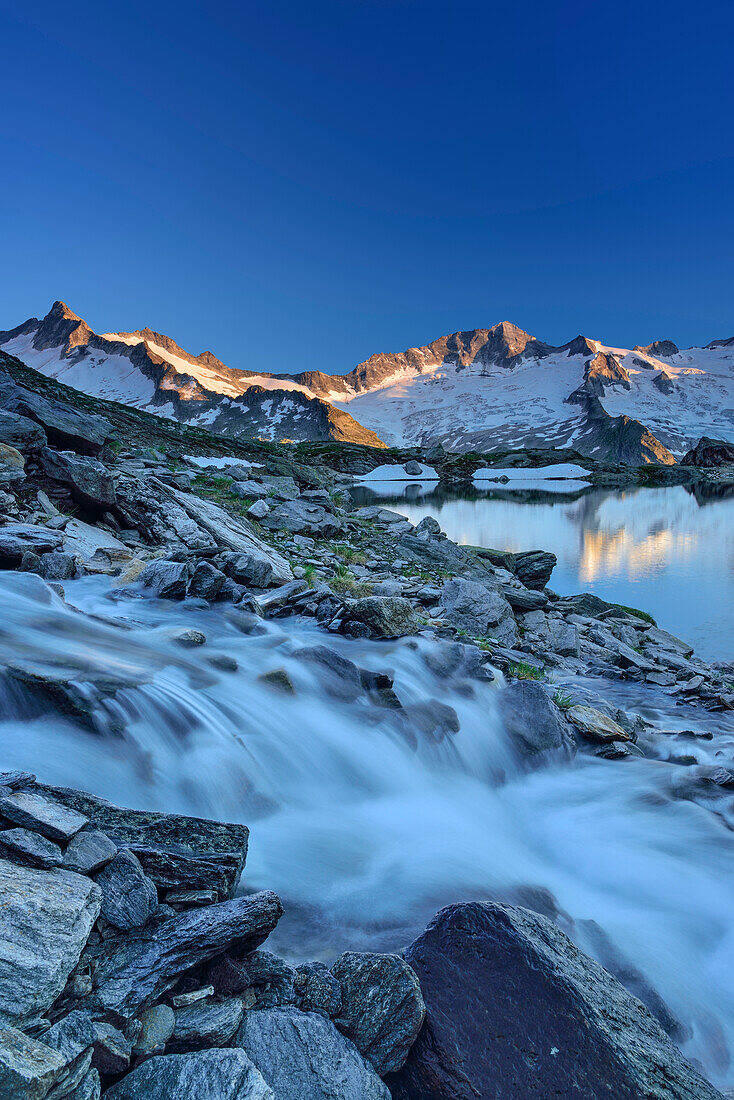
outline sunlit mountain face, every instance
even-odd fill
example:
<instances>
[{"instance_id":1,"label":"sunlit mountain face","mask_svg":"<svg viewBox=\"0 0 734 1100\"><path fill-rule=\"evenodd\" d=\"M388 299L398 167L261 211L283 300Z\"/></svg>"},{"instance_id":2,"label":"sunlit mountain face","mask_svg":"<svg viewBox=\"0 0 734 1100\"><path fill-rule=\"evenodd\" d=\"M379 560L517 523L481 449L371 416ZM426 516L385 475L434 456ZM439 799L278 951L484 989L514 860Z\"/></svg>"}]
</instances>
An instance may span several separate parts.
<instances>
[{"instance_id":1,"label":"sunlit mountain face","mask_svg":"<svg viewBox=\"0 0 734 1100\"><path fill-rule=\"evenodd\" d=\"M455 451L535 446L570 447L606 461L672 463L703 435L731 439L734 433L734 338L682 351L669 339L630 349L611 346L580 336L557 348L507 322L448 336L404 352L376 354L345 374L332 375L311 371L275 375L245 362L229 367L208 351L193 356L168 337L149 329L98 335L63 303L57 301L47 315L0 333L0 347L32 367L92 395L112 399L225 434L278 440L328 439L399 446L440 444Z\"/></svg>"}]
</instances>

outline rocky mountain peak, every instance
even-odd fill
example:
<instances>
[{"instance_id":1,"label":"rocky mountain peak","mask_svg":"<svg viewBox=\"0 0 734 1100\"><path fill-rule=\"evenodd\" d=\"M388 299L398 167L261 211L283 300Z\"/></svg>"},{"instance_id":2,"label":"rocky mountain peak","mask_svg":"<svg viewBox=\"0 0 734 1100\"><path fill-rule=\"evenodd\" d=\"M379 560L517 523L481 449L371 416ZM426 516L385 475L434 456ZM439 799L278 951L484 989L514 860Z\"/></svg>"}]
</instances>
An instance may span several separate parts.
<instances>
[{"instance_id":1,"label":"rocky mountain peak","mask_svg":"<svg viewBox=\"0 0 734 1100\"><path fill-rule=\"evenodd\" d=\"M670 357L679 353L680 348L671 340L664 339L662 340L657 340L646 346L637 345L632 350L656 357Z\"/></svg>"},{"instance_id":2,"label":"rocky mountain peak","mask_svg":"<svg viewBox=\"0 0 734 1100\"><path fill-rule=\"evenodd\" d=\"M93 334L86 322L72 311L63 301L57 300L40 323L33 342L33 347L37 350L43 350L56 347L63 347L66 355L81 345L86 345Z\"/></svg>"}]
</instances>

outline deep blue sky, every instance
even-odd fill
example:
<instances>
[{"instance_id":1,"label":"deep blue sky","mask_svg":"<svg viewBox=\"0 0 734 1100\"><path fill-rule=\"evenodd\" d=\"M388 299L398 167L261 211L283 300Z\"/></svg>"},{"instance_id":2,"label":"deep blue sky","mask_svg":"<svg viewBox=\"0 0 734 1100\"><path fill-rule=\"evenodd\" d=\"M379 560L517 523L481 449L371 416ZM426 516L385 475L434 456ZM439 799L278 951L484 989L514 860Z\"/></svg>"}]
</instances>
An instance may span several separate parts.
<instances>
[{"instance_id":1,"label":"deep blue sky","mask_svg":"<svg viewBox=\"0 0 734 1100\"><path fill-rule=\"evenodd\" d=\"M619 2L434 3L415 0L351 0L242 3L150 2L21 4L0 0L0 329L45 311L60 296L98 331L152 326L193 352L210 349L232 366L346 370L373 352L422 344L447 332L510 320L554 344L582 333L625 346L667 336L684 346L734 334L732 258L734 254L734 141L731 51L734 16L731 3Z\"/></svg>"}]
</instances>

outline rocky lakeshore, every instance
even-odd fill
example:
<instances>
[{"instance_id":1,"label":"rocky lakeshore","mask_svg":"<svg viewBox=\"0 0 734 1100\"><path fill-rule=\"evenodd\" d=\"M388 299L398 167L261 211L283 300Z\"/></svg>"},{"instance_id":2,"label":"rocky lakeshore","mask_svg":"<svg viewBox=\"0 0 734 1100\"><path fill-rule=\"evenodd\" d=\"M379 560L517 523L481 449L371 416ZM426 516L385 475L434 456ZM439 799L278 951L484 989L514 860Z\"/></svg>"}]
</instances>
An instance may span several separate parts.
<instances>
[{"instance_id":1,"label":"rocky lakeshore","mask_svg":"<svg viewBox=\"0 0 734 1100\"><path fill-rule=\"evenodd\" d=\"M606 969L574 945L555 900L537 891L447 906L403 952L347 951L327 962L284 959L263 947L278 927L284 904L273 891L248 892L242 880L249 828L196 817L125 809L76 788L49 785L25 771L0 774L0 874L4 904L0 924L0 1099L164 1100L190 1093L205 1100L344 1100L546 1096L690 1098L721 1096L679 1052L687 1033L663 998L593 930ZM513 554L451 542L432 518L415 525L382 505L357 506L353 498L355 463L332 449L310 455L254 446L223 454L221 441L141 446L111 403L79 404L63 387L36 393L11 373L0 377L0 561L10 600L76 619L90 645L66 644L51 653L0 632L4 688L10 701L58 715L94 736L124 739L132 713L128 692L157 672L148 653L114 661L108 620L77 607L74 585L98 578L113 601L198 612L221 608L245 637L276 621L286 632L307 621L314 637L259 674L258 682L276 697L299 698L298 668L311 672L325 696L387 718L415 753L427 744L451 751L461 720L441 690L469 697L477 685L503 684L496 703L514 762L529 773L585 756L626 763L648 758L668 768L666 795L734 826L734 767L728 755L706 761L680 749L680 739L616 700L618 685L661 696L694 721L734 710L734 668L702 660L641 610L608 603L589 593L560 597L550 587L556 558L546 549ZM380 653L394 643L416 647L436 684L436 697L415 701L402 696ZM170 636L184 660L226 675L238 665L196 625ZM364 665L341 649L344 639L369 646Z\"/></svg>"}]
</instances>

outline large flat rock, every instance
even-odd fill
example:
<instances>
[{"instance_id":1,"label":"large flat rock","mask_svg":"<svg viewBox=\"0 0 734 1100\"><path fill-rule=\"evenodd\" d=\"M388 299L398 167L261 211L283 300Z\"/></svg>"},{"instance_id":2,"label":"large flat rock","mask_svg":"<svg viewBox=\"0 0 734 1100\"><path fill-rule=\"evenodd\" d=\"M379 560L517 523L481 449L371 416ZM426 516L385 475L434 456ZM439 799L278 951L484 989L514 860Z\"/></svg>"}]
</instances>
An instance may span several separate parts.
<instances>
[{"instance_id":1,"label":"large flat rock","mask_svg":"<svg viewBox=\"0 0 734 1100\"><path fill-rule=\"evenodd\" d=\"M721 1095L688 1064L645 1006L625 990L613 976L584 954L548 919L523 908L480 902L445 907L404 955L418 976L427 1008L425 1024L402 1069L389 1080L394 1100L548 1100L552 1097L621 1100L722 1100Z\"/></svg>"},{"instance_id":2,"label":"large flat rock","mask_svg":"<svg viewBox=\"0 0 734 1100\"><path fill-rule=\"evenodd\" d=\"M276 1100L275 1096L243 1050L207 1050L193 1053L167 1055L150 1059L139 1066L105 1093L105 1100L202 1100Z\"/></svg>"},{"instance_id":3,"label":"large flat rock","mask_svg":"<svg viewBox=\"0 0 734 1100\"><path fill-rule=\"evenodd\" d=\"M0 859L0 1024L19 1026L49 1008L65 986L67 978L77 962L100 910L102 890L88 878L63 869L34 870Z\"/></svg>"}]
</instances>

